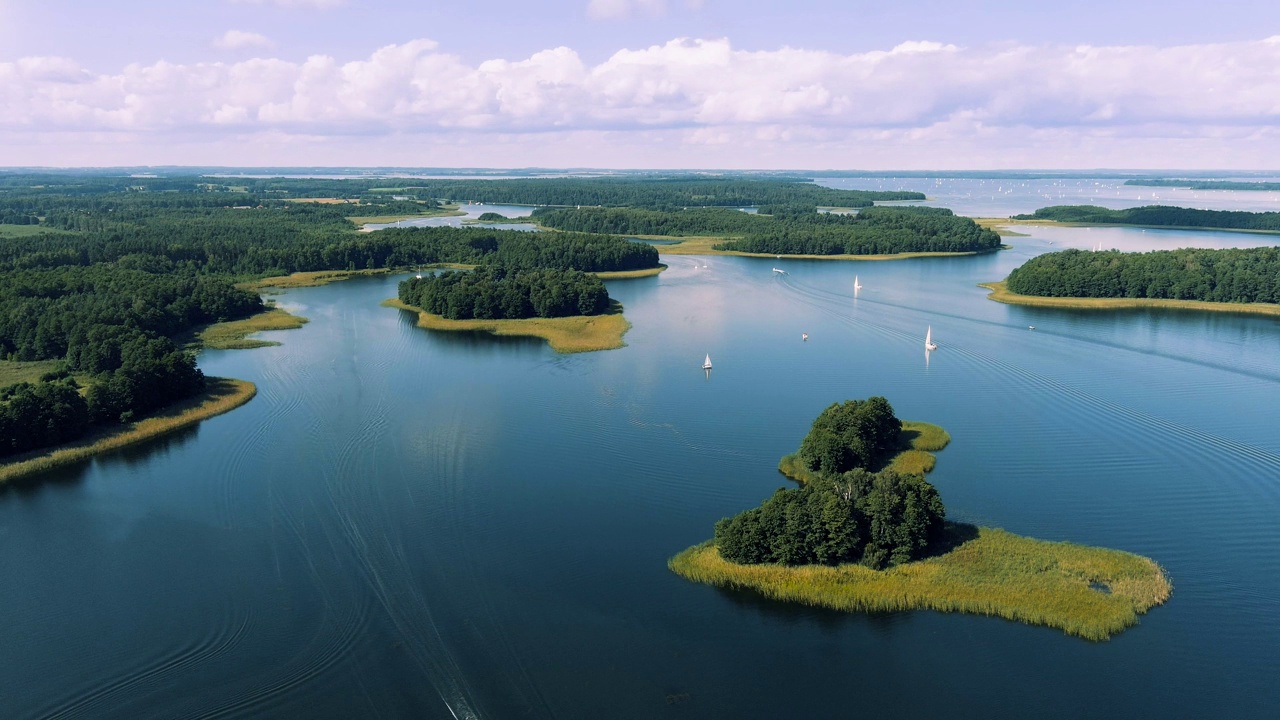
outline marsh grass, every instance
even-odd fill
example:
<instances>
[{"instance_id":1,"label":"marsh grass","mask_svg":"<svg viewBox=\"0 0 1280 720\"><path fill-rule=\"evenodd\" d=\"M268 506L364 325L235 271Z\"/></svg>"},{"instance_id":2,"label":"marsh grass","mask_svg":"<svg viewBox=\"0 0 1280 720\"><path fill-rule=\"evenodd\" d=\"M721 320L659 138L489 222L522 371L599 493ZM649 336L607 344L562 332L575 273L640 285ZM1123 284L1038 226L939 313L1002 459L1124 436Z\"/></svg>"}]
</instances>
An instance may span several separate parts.
<instances>
[{"instance_id":1,"label":"marsh grass","mask_svg":"<svg viewBox=\"0 0 1280 720\"><path fill-rule=\"evenodd\" d=\"M1092 298L1032 296L1015 293L1007 289L1005 281L978 284L991 291L987 299L1007 304L1069 309L1106 310L1146 308L1206 311L1243 314L1280 315L1280 304L1258 303L1235 303L1164 299L1136 298Z\"/></svg>"},{"instance_id":2,"label":"marsh grass","mask_svg":"<svg viewBox=\"0 0 1280 720\"><path fill-rule=\"evenodd\" d=\"M199 395L169 406L151 416L131 424L97 431L75 442L54 448L48 448L8 458L0 467L0 485L15 479L84 460L94 455L142 442L188 427L210 417L227 412L248 402L256 393L256 386L250 382L227 378L207 377L205 391Z\"/></svg>"},{"instance_id":3,"label":"marsh grass","mask_svg":"<svg viewBox=\"0 0 1280 720\"><path fill-rule=\"evenodd\" d=\"M14 361L0 361L0 387L6 387L13 384L24 382L36 383L43 374L57 370L62 364L62 360L45 360L28 362Z\"/></svg>"},{"instance_id":4,"label":"marsh grass","mask_svg":"<svg viewBox=\"0 0 1280 720\"><path fill-rule=\"evenodd\" d=\"M453 320L429 313L393 298L382 302L384 306L418 313L417 326L431 330L482 332L506 336L528 336L545 339L555 351L561 353L572 353L614 349L626 346L621 337L632 327L623 315L621 303L613 300L609 311L604 314L592 316L490 320Z\"/></svg>"},{"instance_id":5,"label":"marsh grass","mask_svg":"<svg viewBox=\"0 0 1280 720\"><path fill-rule=\"evenodd\" d=\"M858 565L823 566L739 565L723 560L711 541L687 549L669 560L668 568L688 580L723 587L755 591L768 598L855 612L886 612L924 609L985 615L1056 628L1070 635L1094 641L1106 640L1138 622L1138 616L1169 599L1172 587L1160 566L1148 558L1121 551L1027 538L1000 530L948 523L948 538L935 555L922 560L877 571Z\"/></svg>"},{"instance_id":6,"label":"marsh grass","mask_svg":"<svg viewBox=\"0 0 1280 720\"><path fill-rule=\"evenodd\" d=\"M342 271L331 270L325 271L300 272L285 276L276 276L238 283L238 288L254 291L276 288L283 289L319 286L359 276L375 276L389 274L396 271L389 269L374 269L370 270Z\"/></svg>"},{"instance_id":7,"label":"marsh grass","mask_svg":"<svg viewBox=\"0 0 1280 720\"><path fill-rule=\"evenodd\" d=\"M295 316L280 308L271 308L261 313L241 320L214 324L196 334L197 344L203 347L217 349L248 349L280 345L278 341L272 341L247 338L251 334L264 331L296 329L300 328L308 322L307 318Z\"/></svg>"},{"instance_id":8,"label":"marsh grass","mask_svg":"<svg viewBox=\"0 0 1280 720\"><path fill-rule=\"evenodd\" d=\"M591 273L602 280L632 279L655 276L669 268L664 264L659 264L657 267L638 270L616 271L604 271Z\"/></svg>"},{"instance_id":9,"label":"marsh grass","mask_svg":"<svg viewBox=\"0 0 1280 720\"><path fill-rule=\"evenodd\" d=\"M928 423L912 421L902 421L895 454L885 459L874 471L885 469L907 474L925 474L932 471L936 464L936 458L932 453L944 449L951 440L949 433L940 426ZM803 485L815 476L804 464L797 453L782 457L778 469L782 474Z\"/></svg>"}]
</instances>

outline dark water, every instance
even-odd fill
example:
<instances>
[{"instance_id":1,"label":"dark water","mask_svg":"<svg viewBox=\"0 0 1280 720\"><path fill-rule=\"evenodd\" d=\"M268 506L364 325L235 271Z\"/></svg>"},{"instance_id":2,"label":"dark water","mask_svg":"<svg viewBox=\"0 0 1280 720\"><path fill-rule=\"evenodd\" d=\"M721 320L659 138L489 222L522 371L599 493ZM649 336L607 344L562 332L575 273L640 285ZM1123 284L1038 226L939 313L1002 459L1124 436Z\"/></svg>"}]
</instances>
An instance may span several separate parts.
<instances>
[{"instance_id":1,"label":"dark water","mask_svg":"<svg viewBox=\"0 0 1280 720\"><path fill-rule=\"evenodd\" d=\"M987 257L863 263L674 257L660 277L611 283L634 327L619 351L559 357L538 342L428 333L378 301L395 294L395 279L357 280L290 292L282 298L312 323L278 335L283 347L203 355L205 372L254 380L261 394L249 405L160 442L0 492L0 716L87 718L303 717L323 718L1234 717L1280 717L1280 432L1280 322L1258 317L1142 311L1096 314L1010 307L988 301L975 283L1001 278L1032 254L1094 238L1074 234L1015 239L1015 249ZM709 536L715 520L754 505L785 482L773 469L829 402L886 395L902 417L941 423L954 435L933 476L952 517L1038 537L1115 547L1149 555L1165 565L1175 585L1173 600L1109 643L1095 644L1004 620L927 612L857 615L780 605L683 581L664 567L668 556ZM1150 232L1113 235L1116 244L1153 242ZM922 340L928 324L941 348L926 359ZM709 379L698 367L708 352L716 365ZM1222 242L1273 242L1232 234Z\"/></svg>"}]
</instances>

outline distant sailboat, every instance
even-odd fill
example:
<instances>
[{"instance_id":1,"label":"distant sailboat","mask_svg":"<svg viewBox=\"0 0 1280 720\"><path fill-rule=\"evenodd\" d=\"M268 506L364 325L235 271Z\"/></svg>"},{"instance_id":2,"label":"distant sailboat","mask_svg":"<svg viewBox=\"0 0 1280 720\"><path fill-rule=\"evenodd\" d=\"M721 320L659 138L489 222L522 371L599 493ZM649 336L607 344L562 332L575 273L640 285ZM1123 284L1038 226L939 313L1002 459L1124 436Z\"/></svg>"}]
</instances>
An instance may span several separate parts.
<instances>
[{"instance_id":1,"label":"distant sailboat","mask_svg":"<svg viewBox=\"0 0 1280 720\"><path fill-rule=\"evenodd\" d=\"M807 341L808 337L809 337L807 333L802 333L802 341Z\"/></svg>"},{"instance_id":2,"label":"distant sailboat","mask_svg":"<svg viewBox=\"0 0 1280 720\"><path fill-rule=\"evenodd\" d=\"M863 286L860 284L859 279L857 275L855 275L855 280L854 287L855 293L861 290Z\"/></svg>"},{"instance_id":3,"label":"distant sailboat","mask_svg":"<svg viewBox=\"0 0 1280 720\"><path fill-rule=\"evenodd\" d=\"M931 340L931 326L929 326L927 330L925 341L925 350L937 350L937 345Z\"/></svg>"},{"instance_id":4,"label":"distant sailboat","mask_svg":"<svg viewBox=\"0 0 1280 720\"><path fill-rule=\"evenodd\" d=\"M704 370L708 370L712 369L712 363L709 354L707 354L702 367Z\"/></svg>"},{"instance_id":5,"label":"distant sailboat","mask_svg":"<svg viewBox=\"0 0 1280 720\"><path fill-rule=\"evenodd\" d=\"M786 274L784 270L775 267L772 269L774 273L785 274Z\"/></svg>"}]
</instances>

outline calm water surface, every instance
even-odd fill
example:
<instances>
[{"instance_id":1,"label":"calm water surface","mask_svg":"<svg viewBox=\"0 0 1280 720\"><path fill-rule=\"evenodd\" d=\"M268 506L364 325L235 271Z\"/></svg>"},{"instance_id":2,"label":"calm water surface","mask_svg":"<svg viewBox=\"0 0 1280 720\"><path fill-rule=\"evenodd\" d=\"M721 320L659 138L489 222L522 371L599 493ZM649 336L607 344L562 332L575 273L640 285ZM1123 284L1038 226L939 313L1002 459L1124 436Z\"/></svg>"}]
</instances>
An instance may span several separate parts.
<instances>
[{"instance_id":1,"label":"calm water surface","mask_svg":"<svg viewBox=\"0 0 1280 720\"><path fill-rule=\"evenodd\" d=\"M1280 433L1280 322L1258 317L1143 311L1097 314L1005 306L989 301L976 283L1000 278L1034 254L1066 246L1092 248L1101 231L1034 227L1008 251L985 257L861 263L673 256L661 277L611 283L633 325L622 350L560 357L537 342L428 332L378 301L395 294L396 279L374 278L292 291L281 300L312 323L277 336L280 348L203 354L205 372L254 380L260 393L249 405L170 438L0 492L0 664L0 716L18 718L386 718L919 717L1280 717ZM1097 644L998 619L924 612L858 615L781 605L684 581L665 569L667 557L709 536L715 520L757 504L785 481L774 470L826 404L873 394L887 395L901 417L941 423L955 438L932 475L953 519L1147 554L1166 566L1176 588L1171 601L1110 642ZM1272 243L1275 238L1219 233L1172 234L1108 229L1107 247ZM941 348L926 358L922 345L927 324ZM709 378L698 368L706 352L716 365Z\"/></svg>"}]
</instances>

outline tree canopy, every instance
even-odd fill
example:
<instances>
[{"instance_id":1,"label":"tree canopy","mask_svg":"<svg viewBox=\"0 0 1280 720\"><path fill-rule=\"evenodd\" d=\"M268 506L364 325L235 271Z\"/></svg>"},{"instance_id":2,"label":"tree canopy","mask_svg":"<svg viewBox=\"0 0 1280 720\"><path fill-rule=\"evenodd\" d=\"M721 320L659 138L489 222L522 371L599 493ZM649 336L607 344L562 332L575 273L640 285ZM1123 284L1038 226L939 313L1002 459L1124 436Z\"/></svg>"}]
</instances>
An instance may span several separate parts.
<instances>
[{"instance_id":1,"label":"tree canopy","mask_svg":"<svg viewBox=\"0 0 1280 720\"><path fill-rule=\"evenodd\" d=\"M1016 215L1013 219L1028 220L1049 220L1075 223L1214 228L1262 231L1280 231L1280 212L1256 212L1207 210L1155 205L1116 210L1095 206L1078 205L1074 206L1052 206L1039 209L1031 214Z\"/></svg>"}]
</instances>

